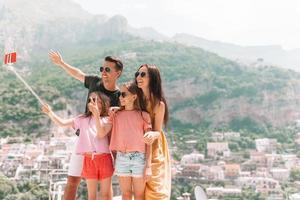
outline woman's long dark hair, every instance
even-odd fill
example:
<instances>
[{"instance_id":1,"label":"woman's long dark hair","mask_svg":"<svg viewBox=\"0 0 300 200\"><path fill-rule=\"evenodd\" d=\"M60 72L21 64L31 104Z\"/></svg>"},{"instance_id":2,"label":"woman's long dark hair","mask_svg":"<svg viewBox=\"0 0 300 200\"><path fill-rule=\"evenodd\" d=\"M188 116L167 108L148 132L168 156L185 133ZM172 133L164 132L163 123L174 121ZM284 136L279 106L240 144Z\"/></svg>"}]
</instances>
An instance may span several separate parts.
<instances>
[{"instance_id":1,"label":"woman's long dark hair","mask_svg":"<svg viewBox=\"0 0 300 200\"><path fill-rule=\"evenodd\" d=\"M169 119L169 115L168 106L165 98L164 93L162 89L162 82L160 72L157 66L156 65L144 64L140 66L138 70L144 66L147 68L149 78L149 82L150 100L150 105L152 110L153 110L155 106L159 105L160 101L162 101L165 105L164 124L165 125L166 125ZM135 78L135 82L137 85L137 82Z\"/></svg>"}]
</instances>

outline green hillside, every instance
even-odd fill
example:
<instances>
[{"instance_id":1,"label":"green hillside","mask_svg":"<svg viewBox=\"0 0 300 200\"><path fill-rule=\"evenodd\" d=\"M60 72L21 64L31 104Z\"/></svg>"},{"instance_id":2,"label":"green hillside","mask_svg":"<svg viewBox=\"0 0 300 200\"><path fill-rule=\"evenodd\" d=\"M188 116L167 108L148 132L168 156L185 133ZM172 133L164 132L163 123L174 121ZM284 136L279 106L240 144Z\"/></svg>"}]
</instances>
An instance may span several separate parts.
<instances>
[{"instance_id":1,"label":"green hillside","mask_svg":"<svg viewBox=\"0 0 300 200\"><path fill-rule=\"evenodd\" d=\"M136 69L143 63L153 63L159 66L162 73L166 95L170 104L171 116L169 127L173 129L200 128L218 129L223 128L238 130L244 129L259 132L265 127L280 127L292 123L299 114L299 107L300 75L294 72L268 66L253 68L243 66L198 48L188 47L174 43L147 41L132 38L125 40L105 40L89 43L75 43L64 48L58 49L68 63L77 67L90 74L99 74L98 70L104 57L108 55L116 55L122 58L125 64L125 69L120 82L131 80ZM32 52L30 61L25 63L21 59L15 66L32 86L37 93L57 110L66 108L66 104L72 104L75 114L83 111L83 105L86 91L81 83L69 77L59 68L50 63L45 49L39 49L39 52ZM27 134L44 134L48 127L46 118L40 113L38 104L33 97L11 73L3 69L0 73L1 81L0 86L1 99L0 108L0 136Z\"/></svg>"}]
</instances>

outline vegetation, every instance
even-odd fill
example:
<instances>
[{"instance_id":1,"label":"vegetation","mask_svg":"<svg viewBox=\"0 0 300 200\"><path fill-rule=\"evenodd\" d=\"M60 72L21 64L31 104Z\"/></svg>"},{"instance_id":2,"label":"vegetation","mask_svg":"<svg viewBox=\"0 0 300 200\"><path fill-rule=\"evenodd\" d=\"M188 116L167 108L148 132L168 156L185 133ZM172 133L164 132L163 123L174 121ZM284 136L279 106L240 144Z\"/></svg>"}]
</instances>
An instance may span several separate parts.
<instances>
[{"instance_id":1,"label":"vegetation","mask_svg":"<svg viewBox=\"0 0 300 200\"><path fill-rule=\"evenodd\" d=\"M265 132L266 126L277 125L268 116L268 103L265 108L261 106L264 94L279 95L278 98L283 97L291 84L299 82L299 74L273 67L250 68L241 66L234 62L197 48L188 47L178 44L163 42L143 41L135 39L124 41L114 41L107 40L84 44L79 43L71 45L61 49L64 59L69 63L80 68L85 72L91 74L99 74L98 70L103 58L107 55L117 55L125 61L125 70L119 82L131 80L136 69L143 63L154 63L158 65L162 73L166 90L171 90L174 86L176 91L183 92L180 88L180 84L184 84L188 80L192 80L191 84L200 90L191 97L180 97L174 102L170 100L171 116L171 125L178 129L187 127L192 128L218 128L227 127L236 131L244 129L254 133ZM49 62L46 50L37 52L33 52L32 61L25 63L18 63L14 68L25 71L22 75L32 86L35 91L44 99L51 104L52 103L55 109L65 109L66 104L72 104L78 108L77 112L83 112L82 104L87 93L82 84L66 75L62 70ZM1 83L0 136L27 134L43 134L45 122L39 110L39 106L36 100L12 74L6 70L0 70ZM265 111L265 117L261 119L253 117L250 112L248 116L241 117L238 112L231 116L225 112L231 106L223 103L233 101L238 105L248 104L255 108ZM177 119L177 112L190 107L199 108L205 116L196 123L187 123ZM218 124L215 118L220 109L224 110L225 117L229 119ZM284 108L284 99L282 103L276 109ZM276 104L276 100L270 104ZM132 57L127 55L131 53Z\"/></svg>"},{"instance_id":2,"label":"vegetation","mask_svg":"<svg viewBox=\"0 0 300 200\"><path fill-rule=\"evenodd\" d=\"M29 182L24 183L20 182L16 183L16 182L10 180L2 174L0 174L0 199L7 200L37 200L35 199L42 200L47 200L48 198L48 189L43 185L36 183L27 183Z\"/></svg>"}]
</instances>

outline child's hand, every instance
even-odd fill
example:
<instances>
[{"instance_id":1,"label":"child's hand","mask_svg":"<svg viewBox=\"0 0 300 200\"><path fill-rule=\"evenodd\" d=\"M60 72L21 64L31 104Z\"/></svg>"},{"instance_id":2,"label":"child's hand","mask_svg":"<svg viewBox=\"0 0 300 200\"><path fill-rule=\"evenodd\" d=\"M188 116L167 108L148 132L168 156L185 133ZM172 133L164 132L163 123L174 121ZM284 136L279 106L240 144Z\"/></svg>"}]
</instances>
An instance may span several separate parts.
<instances>
[{"instance_id":1,"label":"child's hand","mask_svg":"<svg viewBox=\"0 0 300 200\"><path fill-rule=\"evenodd\" d=\"M144 178L145 182L149 181L152 175L152 170L150 166L146 166L144 170Z\"/></svg>"},{"instance_id":2,"label":"child's hand","mask_svg":"<svg viewBox=\"0 0 300 200\"><path fill-rule=\"evenodd\" d=\"M98 100L97 97L95 98L90 98L90 103L88 103L88 109L92 112L94 116L100 116L100 112L97 104Z\"/></svg>"},{"instance_id":3,"label":"child's hand","mask_svg":"<svg viewBox=\"0 0 300 200\"><path fill-rule=\"evenodd\" d=\"M52 112L52 110L50 106L48 104L44 103L43 105L42 103L41 110L42 112L48 115Z\"/></svg>"},{"instance_id":4,"label":"child's hand","mask_svg":"<svg viewBox=\"0 0 300 200\"><path fill-rule=\"evenodd\" d=\"M110 118L114 118L116 113L119 111L120 107L110 107L109 110L108 114Z\"/></svg>"}]
</instances>

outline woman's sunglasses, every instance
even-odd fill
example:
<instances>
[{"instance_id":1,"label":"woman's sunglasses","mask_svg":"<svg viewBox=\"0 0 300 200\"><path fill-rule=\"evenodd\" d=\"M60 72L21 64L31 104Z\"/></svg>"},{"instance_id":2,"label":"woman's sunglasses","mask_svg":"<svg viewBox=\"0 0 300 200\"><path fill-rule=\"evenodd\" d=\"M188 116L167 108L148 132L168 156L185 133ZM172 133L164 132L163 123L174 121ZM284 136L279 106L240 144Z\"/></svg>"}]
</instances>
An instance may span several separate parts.
<instances>
[{"instance_id":1,"label":"woman's sunglasses","mask_svg":"<svg viewBox=\"0 0 300 200\"><path fill-rule=\"evenodd\" d=\"M111 68L107 67L105 67L101 66L100 68L100 72L103 72L105 69L105 72L110 73L111 72Z\"/></svg>"},{"instance_id":2,"label":"woman's sunglasses","mask_svg":"<svg viewBox=\"0 0 300 200\"><path fill-rule=\"evenodd\" d=\"M140 75L142 78L146 76L146 73L144 72L136 72L135 75L136 78Z\"/></svg>"}]
</instances>

